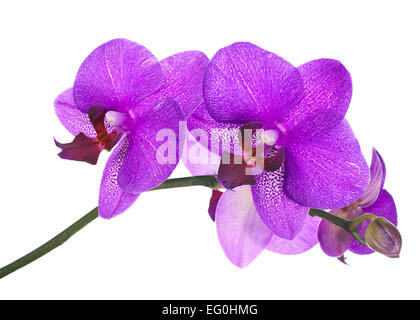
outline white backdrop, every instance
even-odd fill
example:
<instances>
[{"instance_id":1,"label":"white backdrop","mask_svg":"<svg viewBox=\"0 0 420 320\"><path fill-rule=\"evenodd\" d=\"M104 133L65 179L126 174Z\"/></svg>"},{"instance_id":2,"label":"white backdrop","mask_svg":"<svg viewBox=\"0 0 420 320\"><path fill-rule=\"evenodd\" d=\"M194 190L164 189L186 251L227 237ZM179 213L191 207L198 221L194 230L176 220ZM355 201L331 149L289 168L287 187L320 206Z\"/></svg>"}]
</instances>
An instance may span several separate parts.
<instances>
[{"instance_id":1,"label":"white backdrop","mask_svg":"<svg viewBox=\"0 0 420 320\"><path fill-rule=\"evenodd\" d=\"M206 213L210 191L202 187L160 191L143 194L129 211L110 221L98 219L61 247L39 260L0 281L0 298L230 298L267 299L300 298L420 298L418 271L420 267L419 165L420 153L418 149L419 88L419 5L417 1L348 1L225 1L72 1L37 1L1 2L0 7L0 27L1 157L0 266L8 263L44 242L79 218L96 205L101 174L108 154L103 154L97 167L59 159L53 140L68 141L72 138L55 117L52 102L59 93L71 86L80 63L97 46L113 38L124 37L145 45L160 59L183 50L201 50L210 57L220 48L237 41L249 41L280 55L296 65L318 58L333 58L342 61L352 75L354 88L352 102L347 116L370 163L370 146L375 146L384 157L388 170L386 186L396 201L404 244L400 260L392 260L377 254L366 256L349 255L348 267L324 255L318 246L303 255L286 256L265 252L243 271L232 265L225 256L218 242L215 227ZM189 172L180 164L172 177L186 176Z\"/></svg>"}]
</instances>

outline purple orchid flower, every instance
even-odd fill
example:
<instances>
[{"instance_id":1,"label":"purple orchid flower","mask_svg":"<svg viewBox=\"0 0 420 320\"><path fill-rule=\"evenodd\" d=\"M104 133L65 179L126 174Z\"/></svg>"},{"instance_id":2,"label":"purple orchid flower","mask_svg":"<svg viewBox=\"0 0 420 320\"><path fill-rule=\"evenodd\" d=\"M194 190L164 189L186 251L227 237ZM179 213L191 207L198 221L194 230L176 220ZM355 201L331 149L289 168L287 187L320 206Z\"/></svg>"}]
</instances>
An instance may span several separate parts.
<instances>
[{"instance_id":1,"label":"purple orchid flower","mask_svg":"<svg viewBox=\"0 0 420 320\"><path fill-rule=\"evenodd\" d=\"M342 208L333 210L330 212L348 220L353 220L366 213L371 213L379 217L384 217L395 225L398 223L396 207L392 196L383 188L386 172L385 164L379 153L373 148L370 170L370 180L368 186L363 194L358 200ZM362 255L375 252L366 246L360 244L353 236L343 229L327 221L323 220L320 225L318 231L318 236L321 248L328 255L332 257L340 257L348 250L354 253ZM363 237L370 221L364 221L356 228Z\"/></svg>"},{"instance_id":2,"label":"purple orchid flower","mask_svg":"<svg viewBox=\"0 0 420 320\"><path fill-rule=\"evenodd\" d=\"M265 170L259 175L255 175L255 184L250 188L257 213L268 229L278 237L290 240L298 236L308 220L309 207L324 209L342 207L358 199L366 188L369 177L369 170L358 143L348 123L344 118L351 99L352 85L349 73L341 63L335 60L326 59L314 60L296 68L282 58L250 43L235 43L218 51L210 61L203 79L204 101L188 119L188 128L194 136L194 129L199 128L221 141L223 148L218 151L220 156L224 150L232 151L231 140L233 134L237 137L242 127L256 122L276 140L274 144L284 157L276 170ZM225 202L231 196L223 196L221 201ZM271 236L265 231L265 242ZM203 144L207 149L211 149L210 145Z\"/></svg>"},{"instance_id":3,"label":"purple orchid flower","mask_svg":"<svg viewBox=\"0 0 420 320\"><path fill-rule=\"evenodd\" d=\"M308 216L303 227L293 240L289 240L278 237L263 223L256 210L250 186L245 185L223 192L213 189L208 211L211 219L215 222L219 241L228 259L236 266L242 268L246 267L266 249L279 254L292 255L303 253L315 246L318 242L317 231L321 218ZM189 171L194 175L211 175L217 172L221 156L213 155L188 132L184 152L183 161Z\"/></svg>"},{"instance_id":4,"label":"purple orchid flower","mask_svg":"<svg viewBox=\"0 0 420 320\"><path fill-rule=\"evenodd\" d=\"M105 218L114 217L130 207L140 193L155 187L167 179L175 168L179 160L178 150L177 146L183 142L184 134L179 128L179 123L191 114L202 100L202 78L209 59L202 53L194 51L180 53L167 58L160 62L145 47L125 39L116 39L99 46L85 59L78 71L73 88L68 89L58 96L54 104L56 113L61 122L76 138L71 144L57 144L62 150L60 156L64 158L95 163L102 149L110 150L115 147L104 169L100 188L99 203L99 215ZM160 153L159 146L163 143L155 137L161 129L170 129L174 133L176 146L170 146L177 152L174 161L165 163L164 155Z\"/></svg>"},{"instance_id":5,"label":"purple orchid flower","mask_svg":"<svg viewBox=\"0 0 420 320\"><path fill-rule=\"evenodd\" d=\"M317 217L308 217L305 221L304 225L296 236L291 240L281 238L275 235L266 225L261 219L257 212L250 185L244 185L231 190L224 192L217 205L215 219L218 237L221 245L226 255L233 264L241 268L245 267L251 263L264 249L281 254L292 255L303 253L310 249L318 243L317 234L317 230L321 219Z\"/></svg>"}]
</instances>

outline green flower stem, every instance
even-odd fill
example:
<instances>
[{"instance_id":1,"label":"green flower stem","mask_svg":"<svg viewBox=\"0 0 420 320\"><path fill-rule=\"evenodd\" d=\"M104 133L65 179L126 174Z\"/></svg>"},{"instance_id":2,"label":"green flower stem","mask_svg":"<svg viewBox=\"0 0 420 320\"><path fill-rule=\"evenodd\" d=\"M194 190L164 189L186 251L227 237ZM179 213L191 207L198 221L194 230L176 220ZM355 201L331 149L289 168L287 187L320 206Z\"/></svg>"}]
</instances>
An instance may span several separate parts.
<instances>
[{"instance_id":1,"label":"green flower stem","mask_svg":"<svg viewBox=\"0 0 420 320\"><path fill-rule=\"evenodd\" d=\"M73 224L50 240L34 250L13 262L0 269L0 279L38 259L64 243L75 234L98 217L98 208L96 207ZM199 176L180 178L169 179L167 180L159 186L149 191L192 186L204 186L213 189L218 189L222 187L213 175L209 175L207 176ZM310 216L318 216L335 224L349 231L350 221L338 217L321 210L315 209L310 209ZM364 242L363 238L356 231L352 231L353 236L360 241L358 237Z\"/></svg>"},{"instance_id":2,"label":"green flower stem","mask_svg":"<svg viewBox=\"0 0 420 320\"><path fill-rule=\"evenodd\" d=\"M98 208L96 207L73 224L50 240L34 250L13 262L0 269L0 279L36 260L61 245L76 233L98 217ZM159 186L149 191L164 189L192 186L205 186L211 188L220 188L221 186L213 175L207 176L200 176L181 178L168 179Z\"/></svg>"},{"instance_id":3,"label":"green flower stem","mask_svg":"<svg viewBox=\"0 0 420 320\"><path fill-rule=\"evenodd\" d=\"M214 175L206 175L204 176L199 176L179 178L169 179L164 182L156 188L149 190L150 191L165 189L174 188L194 186L203 186L208 187L214 189L218 189L223 187L217 180Z\"/></svg>"},{"instance_id":4,"label":"green flower stem","mask_svg":"<svg viewBox=\"0 0 420 320\"><path fill-rule=\"evenodd\" d=\"M72 236L98 217L98 208L96 207L76 222L53 238L36 249L27 254L13 262L7 265L0 269L0 279L21 268L43 256L54 249L61 245L65 242Z\"/></svg>"},{"instance_id":5,"label":"green flower stem","mask_svg":"<svg viewBox=\"0 0 420 320\"><path fill-rule=\"evenodd\" d=\"M366 214L364 214L358 218L352 221L351 222L349 227L351 231L356 229L357 226L364 221L369 219L372 220L376 219L378 217L372 214L368 213Z\"/></svg>"}]
</instances>

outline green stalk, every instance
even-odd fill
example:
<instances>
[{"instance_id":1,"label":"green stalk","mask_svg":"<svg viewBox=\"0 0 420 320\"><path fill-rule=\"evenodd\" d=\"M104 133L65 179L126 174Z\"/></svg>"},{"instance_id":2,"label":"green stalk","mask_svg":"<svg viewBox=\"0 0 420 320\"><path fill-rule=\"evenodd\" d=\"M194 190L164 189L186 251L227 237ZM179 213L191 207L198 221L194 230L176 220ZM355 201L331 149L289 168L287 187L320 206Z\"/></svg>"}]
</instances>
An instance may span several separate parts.
<instances>
[{"instance_id":1,"label":"green stalk","mask_svg":"<svg viewBox=\"0 0 420 320\"><path fill-rule=\"evenodd\" d=\"M39 247L11 263L0 269L0 279L38 259L58 247L64 243L75 234L98 217L98 208L96 207L84 216L56 236ZM205 186L213 189L217 189L222 187L213 175L209 175L207 176L199 176L180 178L169 179L167 180L159 186L149 191L192 186ZM350 221L341 218L318 209L310 209L310 216L318 216L335 224L349 231L357 239L364 242L363 238L355 231L350 231Z\"/></svg>"}]
</instances>

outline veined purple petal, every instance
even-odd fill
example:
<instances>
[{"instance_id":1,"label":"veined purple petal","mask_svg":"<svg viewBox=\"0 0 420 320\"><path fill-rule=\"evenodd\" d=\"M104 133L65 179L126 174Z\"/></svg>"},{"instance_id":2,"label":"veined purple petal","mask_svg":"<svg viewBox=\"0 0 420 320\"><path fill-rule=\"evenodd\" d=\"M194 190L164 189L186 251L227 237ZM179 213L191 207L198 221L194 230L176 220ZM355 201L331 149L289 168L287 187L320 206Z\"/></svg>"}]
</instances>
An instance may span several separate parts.
<instances>
[{"instance_id":1,"label":"veined purple petal","mask_svg":"<svg viewBox=\"0 0 420 320\"><path fill-rule=\"evenodd\" d=\"M344 118L350 103L352 92L352 81L349 73L343 65L338 61L330 59L320 59L308 62L298 67L304 83L304 97L297 106L291 109L287 116L281 123L281 127L291 135L306 136L325 131L338 125Z\"/></svg>"},{"instance_id":2,"label":"veined purple petal","mask_svg":"<svg viewBox=\"0 0 420 320\"><path fill-rule=\"evenodd\" d=\"M273 233L281 238L291 240L295 238L302 229L308 216L309 208L299 205L285 195L283 190L284 176L284 165L279 169L272 172L264 171L259 175L255 175L256 185L252 187L252 191L253 197L257 211L262 220Z\"/></svg>"},{"instance_id":3,"label":"veined purple petal","mask_svg":"<svg viewBox=\"0 0 420 320\"><path fill-rule=\"evenodd\" d=\"M309 216L306 221L302 229L293 240L289 240L283 239L274 235L273 236L270 242L267 246L266 249L280 254L293 255L302 253L308 251L318 243L318 238L317 234L319 225L322 220L318 217L311 217Z\"/></svg>"},{"instance_id":4,"label":"veined purple petal","mask_svg":"<svg viewBox=\"0 0 420 320\"><path fill-rule=\"evenodd\" d=\"M76 105L82 112L87 113L89 108L94 105L100 105L105 107L109 110L124 112L128 112L136 106L146 97L160 88L163 81L163 74L158 60L144 47L134 42L124 39L114 39L100 46L91 53L83 62L77 74L74 85L74 98Z\"/></svg>"},{"instance_id":5,"label":"veined purple petal","mask_svg":"<svg viewBox=\"0 0 420 320\"><path fill-rule=\"evenodd\" d=\"M245 267L251 263L264 249L269 242L272 236L271 232L260 219L256 211L249 186L242 186L233 190L229 190L224 193L219 201L216 212L216 223L219 240L226 255L232 263L241 268Z\"/></svg>"},{"instance_id":6,"label":"veined purple petal","mask_svg":"<svg viewBox=\"0 0 420 320\"><path fill-rule=\"evenodd\" d=\"M127 151L128 145L128 139L124 136L122 140L114 150L108 160L103 173L100 189L98 210L101 217L108 219L112 218L126 210L133 204L140 194L133 194L125 192L120 188L117 181L119 173Z\"/></svg>"},{"instance_id":7,"label":"veined purple petal","mask_svg":"<svg viewBox=\"0 0 420 320\"><path fill-rule=\"evenodd\" d=\"M204 53L197 51L186 51L171 56L165 59L160 62L164 77L164 81L160 90L149 96L146 100L141 103L142 107L149 105L155 106L157 102L166 97L174 98L180 105L185 115L186 119L192 114L199 104L203 102L203 76L208 63L208 59Z\"/></svg>"},{"instance_id":8,"label":"veined purple petal","mask_svg":"<svg viewBox=\"0 0 420 320\"><path fill-rule=\"evenodd\" d=\"M200 138L199 141L207 150L211 150L215 154L222 155L223 151L234 153L238 150L241 152L241 147L238 138L240 124L227 123L219 122L213 119L208 112L203 102L202 101L192 115L187 120L187 127L191 134L196 137L201 133L208 138L204 141Z\"/></svg>"},{"instance_id":9,"label":"veined purple petal","mask_svg":"<svg viewBox=\"0 0 420 320\"><path fill-rule=\"evenodd\" d=\"M308 141L292 142L285 147L285 181L284 188L286 195L298 203L309 207L322 209L339 208L344 207L358 199L367 187L369 176L369 170L358 143L347 121L343 120L339 125L326 132L318 134Z\"/></svg>"},{"instance_id":10,"label":"veined purple petal","mask_svg":"<svg viewBox=\"0 0 420 320\"><path fill-rule=\"evenodd\" d=\"M383 187L385 179L386 171L385 164L382 158L375 148L372 151L372 159L370 169L370 176L369 183L365 191L361 197L358 201L360 207L364 208L370 206L375 202L379 195Z\"/></svg>"},{"instance_id":11,"label":"veined purple petal","mask_svg":"<svg viewBox=\"0 0 420 320\"><path fill-rule=\"evenodd\" d=\"M173 98L168 98L161 101L139 119L136 125L128 135L129 143L126 155L118 177L119 186L125 191L131 193L139 193L153 188L161 184L168 178L175 168L179 161L179 150L182 150L182 145L185 138L185 130L181 132L179 122L184 120L184 115L178 103Z\"/></svg>"},{"instance_id":12,"label":"veined purple petal","mask_svg":"<svg viewBox=\"0 0 420 320\"><path fill-rule=\"evenodd\" d=\"M96 137L96 133L94 128L90 122L88 114L80 111L76 106L73 97L73 88L69 88L63 92L58 96L54 102L55 111L57 116L62 124L69 132L75 136L81 133L85 134L87 137L92 138Z\"/></svg>"},{"instance_id":13,"label":"veined purple petal","mask_svg":"<svg viewBox=\"0 0 420 320\"><path fill-rule=\"evenodd\" d=\"M352 235L348 232L342 228L326 220L322 220L319 226L318 233L318 237L321 248L328 256L335 257L340 257L349 249L352 244L354 239ZM352 220L356 218L360 215L361 210L357 208L352 209L351 208L347 209L339 209L331 210L330 213L336 215L345 219Z\"/></svg>"},{"instance_id":14,"label":"veined purple petal","mask_svg":"<svg viewBox=\"0 0 420 320\"><path fill-rule=\"evenodd\" d=\"M377 216L380 216L385 218L391 222L396 226L398 225L398 220L396 207L393 199L391 195L384 189L383 189L376 200L371 206L364 208L362 213L371 213ZM369 254L374 252L371 249L358 243L357 241L354 241L349 250L357 254ZM369 221L364 221L359 225L357 229L362 236L364 237Z\"/></svg>"},{"instance_id":15,"label":"veined purple petal","mask_svg":"<svg viewBox=\"0 0 420 320\"><path fill-rule=\"evenodd\" d=\"M273 53L269 52L250 43L233 43L227 47L220 49L210 61L204 77L204 100L209 113L216 121L227 122L237 122L244 123L257 121L264 123L270 123L281 118L287 111L300 102L303 96L303 82L298 70L285 60Z\"/></svg>"}]
</instances>

